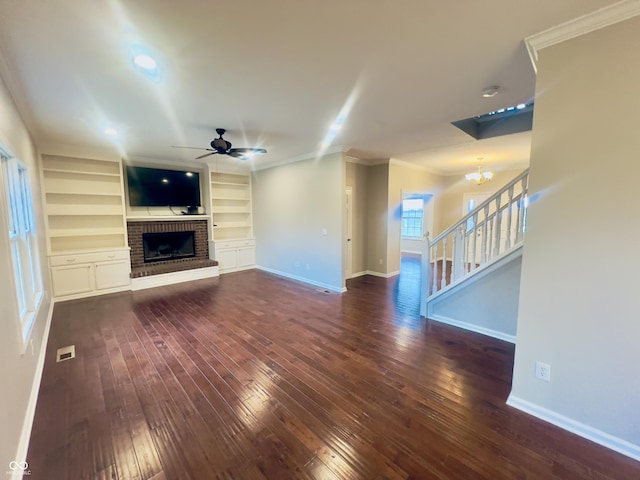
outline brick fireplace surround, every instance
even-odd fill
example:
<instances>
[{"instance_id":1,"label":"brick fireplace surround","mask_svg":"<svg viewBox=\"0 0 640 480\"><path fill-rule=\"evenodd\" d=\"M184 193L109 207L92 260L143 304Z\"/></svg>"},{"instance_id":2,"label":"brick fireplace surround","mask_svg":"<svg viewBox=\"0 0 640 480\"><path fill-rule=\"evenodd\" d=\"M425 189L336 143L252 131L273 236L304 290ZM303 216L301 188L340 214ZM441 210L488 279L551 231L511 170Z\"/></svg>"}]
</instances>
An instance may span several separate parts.
<instances>
[{"instance_id":1,"label":"brick fireplace surround","mask_svg":"<svg viewBox=\"0 0 640 480\"><path fill-rule=\"evenodd\" d=\"M219 263L209 259L208 242L207 220L189 220L185 221L127 221L127 229L131 263L131 277L136 278L165 273L215 266ZM144 256L142 234L148 233L181 232L184 231L194 231L195 257L180 259L173 259L148 263L144 263Z\"/></svg>"}]
</instances>

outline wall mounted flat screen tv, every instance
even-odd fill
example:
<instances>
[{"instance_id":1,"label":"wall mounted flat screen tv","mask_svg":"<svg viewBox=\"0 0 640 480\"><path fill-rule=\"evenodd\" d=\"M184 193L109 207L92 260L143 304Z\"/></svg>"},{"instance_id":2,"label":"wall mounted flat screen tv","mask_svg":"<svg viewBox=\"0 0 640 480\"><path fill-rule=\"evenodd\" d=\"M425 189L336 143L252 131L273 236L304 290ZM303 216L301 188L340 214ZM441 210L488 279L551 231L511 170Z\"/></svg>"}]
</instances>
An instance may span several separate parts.
<instances>
[{"instance_id":1,"label":"wall mounted flat screen tv","mask_svg":"<svg viewBox=\"0 0 640 480\"><path fill-rule=\"evenodd\" d=\"M201 205L200 198L200 188L199 173L191 171L181 171L131 166L127 166L127 181L130 206L171 206L180 207L189 206L196 207Z\"/></svg>"}]
</instances>

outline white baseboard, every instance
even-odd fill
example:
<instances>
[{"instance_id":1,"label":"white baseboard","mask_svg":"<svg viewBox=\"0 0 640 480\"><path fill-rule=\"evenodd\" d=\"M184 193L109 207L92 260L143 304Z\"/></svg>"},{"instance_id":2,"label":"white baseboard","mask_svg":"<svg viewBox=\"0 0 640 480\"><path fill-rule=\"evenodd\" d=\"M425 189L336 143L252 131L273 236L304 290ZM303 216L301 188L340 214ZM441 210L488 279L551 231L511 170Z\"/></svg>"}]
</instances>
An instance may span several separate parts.
<instances>
[{"instance_id":1,"label":"white baseboard","mask_svg":"<svg viewBox=\"0 0 640 480\"><path fill-rule=\"evenodd\" d=\"M339 288L335 286L312 280L307 278L294 275L284 272L266 267L262 266L257 266L256 268L263 271L287 278L304 283L305 283L335 292L339 293L343 293L347 291L346 287Z\"/></svg>"},{"instance_id":2,"label":"white baseboard","mask_svg":"<svg viewBox=\"0 0 640 480\"><path fill-rule=\"evenodd\" d=\"M173 284L219 276L219 266L208 267L181 271L143 277L133 278L131 282L131 290L138 290Z\"/></svg>"},{"instance_id":3,"label":"white baseboard","mask_svg":"<svg viewBox=\"0 0 640 480\"><path fill-rule=\"evenodd\" d=\"M443 323L471 331L515 344L516 342L516 336L504 333L496 330L490 329L473 324L461 321L448 317L436 314L428 314L428 319Z\"/></svg>"},{"instance_id":4,"label":"white baseboard","mask_svg":"<svg viewBox=\"0 0 640 480\"><path fill-rule=\"evenodd\" d=\"M384 278L388 278L399 275L401 271L397 271L388 273L384 273L373 271L368 270L363 273L363 275L370 275L379 277Z\"/></svg>"},{"instance_id":5,"label":"white baseboard","mask_svg":"<svg viewBox=\"0 0 640 480\"><path fill-rule=\"evenodd\" d=\"M593 442L629 457L640 462L640 446L614 436L590 426L520 398L510 393L506 403L510 406L522 411Z\"/></svg>"},{"instance_id":6,"label":"white baseboard","mask_svg":"<svg viewBox=\"0 0 640 480\"><path fill-rule=\"evenodd\" d=\"M36 363L36 367L26 411L21 434L17 450L15 461L20 462L26 461L37 403L42 376L45 360L48 341L55 301L51 300L45 323L40 349ZM24 471L15 472L11 479L22 479Z\"/></svg>"}]
</instances>

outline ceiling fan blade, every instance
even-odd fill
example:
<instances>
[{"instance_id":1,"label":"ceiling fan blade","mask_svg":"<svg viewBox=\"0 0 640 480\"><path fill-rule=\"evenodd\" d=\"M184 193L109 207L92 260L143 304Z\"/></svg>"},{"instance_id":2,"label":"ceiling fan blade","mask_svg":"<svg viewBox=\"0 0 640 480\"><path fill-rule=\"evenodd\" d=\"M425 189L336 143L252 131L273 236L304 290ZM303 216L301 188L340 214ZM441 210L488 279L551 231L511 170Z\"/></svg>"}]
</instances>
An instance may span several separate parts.
<instances>
[{"instance_id":1,"label":"ceiling fan blade","mask_svg":"<svg viewBox=\"0 0 640 480\"><path fill-rule=\"evenodd\" d=\"M191 149L206 150L212 150L210 149L209 149L201 147L197 147L183 146L174 146L176 145L170 147L175 148Z\"/></svg>"},{"instance_id":2,"label":"ceiling fan blade","mask_svg":"<svg viewBox=\"0 0 640 480\"><path fill-rule=\"evenodd\" d=\"M219 152L213 151L212 152L195 157L195 159L201 159L211 155L217 154ZM209 150L211 149L206 149Z\"/></svg>"},{"instance_id":3,"label":"ceiling fan blade","mask_svg":"<svg viewBox=\"0 0 640 480\"><path fill-rule=\"evenodd\" d=\"M236 154L236 153L242 155L251 155L266 154L267 150L266 149L258 148L233 148L229 150L229 154L233 153Z\"/></svg>"}]
</instances>

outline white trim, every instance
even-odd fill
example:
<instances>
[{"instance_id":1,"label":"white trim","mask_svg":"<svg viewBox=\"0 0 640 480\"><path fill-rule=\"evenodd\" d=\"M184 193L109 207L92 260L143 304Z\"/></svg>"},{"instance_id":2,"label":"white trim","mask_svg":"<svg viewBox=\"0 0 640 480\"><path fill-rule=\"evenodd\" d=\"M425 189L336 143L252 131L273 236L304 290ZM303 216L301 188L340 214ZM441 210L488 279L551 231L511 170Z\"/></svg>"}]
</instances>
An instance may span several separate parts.
<instances>
[{"instance_id":1,"label":"white trim","mask_svg":"<svg viewBox=\"0 0 640 480\"><path fill-rule=\"evenodd\" d=\"M426 317L430 320L436 321L477 333L492 337L501 340L514 344L516 343L516 336L504 333L496 330L490 329L473 324L461 321L448 317L436 314L431 314Z\"/></svg>"},{"instance_id":2,"label":"white trim","mask_svg":"<svg viewBox=\"0 0 640 480\"><path fill-rule=\"evenodd\" d=\"M51 300L47 314L44 331L41 341L41 345L38 357L30 395L25 415L15 460L20 462L26 460L33 424L45 360L49 334L55 302ZM14 478L22 478L22 471L19 476Z\"/></svg>"},{"instance_id":3,"label":"white trim","mask_svg":"<svg viewBox=\"0 0 640 480\"><path fill-rule=\"evenodd\" d=\"M636 460L640 462L640 446L627 441L553 411L545 408L516 396L512 392L509 396L506 403L510 406L554 425L610 449Z\"/></svg>"},{"instance_id":4,"label":"white trim","mask_svg":"<svg viewBox=\"0 0 640 480\"><path fill-rule=\"evenodd\" d=\"M346 279L351 279L366 275L369 273L366 271L360 271L362 272L353 273Z\"/></svg>"},{"instance_id":5,"label":"white trim","mask_svg":"<svg viewBox=\"0 0 640 480\"><path fill-rule=\"evenodd\" d=\"M312 285L319 287L339 293L343 293L347 291L346 287L338 288L333 285L326 284L321 282L314 281L307 278L294 275L284 272L266 267L262 266L256 266L257 269L283 277L293 280Z\"/></svg>"},{"instance_id":6,"label":"white trim","mask_svg":"<svg viewBox=\"0 0 640 480\"><path fill-rule=\"evenodd\" d=\"M138 290L168 285L190 281L220 276L218 266L209 267L200 268L161 274L135 278L131 279L131 290L135 291ZM106 293L103 291L99 294Z\"/></svg>"},{"instance_id":7,"label":"white trim","mask_svg":"<svg viewBox=\"0 0 640 480\"><path fill-rule=\"evenodd\" d=\"M359 276L368 275L374 276L382 278L390 278L394 276L400 275L400 271L397 271L389 273L384 273L368 270L365 271L361 272L351 277L351 278L355 278L355 276Z\"/></svg>"},{"instance_id":8,"label":"white trim","mask_svg":"<svg viewBox=\"0 0 640 480\"><path fill-rule=\"evenodd\" d=\"M422 255L422 251L404 250L401 249L401 254L405 253L408 254L419 255L421 256ZM410 240L416 240L421 242L424 237L422 236L418 238L413 238ZM405 239L404 237L403 240Z\"/></svg>"},{"instance_id":9,"label":"white trim","mask_svg":"<svg viewBox=\"0 0 640 480\"><path fill-rule=\"evenodd\" d=\"M80 293L54 297L53 300L57 302L77 299L114 293L132 290L131 286L132 285L128 284L123 286L106 289L95 290L83 292Z\"/></svg>"},{"instance_id":10,"label":"white trim","mask_svg":"<svg viewBox=\"0 0 640 480\"><path fill-rule=\"evenodd\" d=\"M628 19L640 14L640 0L623 0L621 1L568 21L539 33L526 37L524 40L527 50L531 59L534 70L537 74L538 51L548 47L597 30Z\"/></svg>"}]
</instances>

